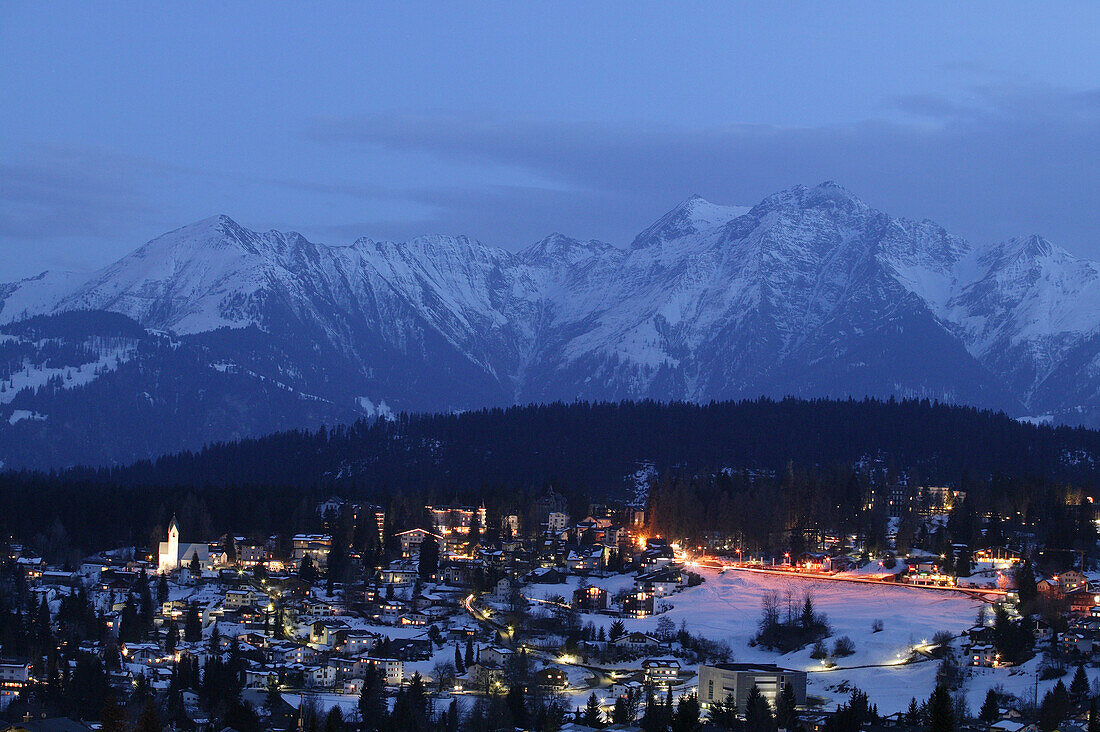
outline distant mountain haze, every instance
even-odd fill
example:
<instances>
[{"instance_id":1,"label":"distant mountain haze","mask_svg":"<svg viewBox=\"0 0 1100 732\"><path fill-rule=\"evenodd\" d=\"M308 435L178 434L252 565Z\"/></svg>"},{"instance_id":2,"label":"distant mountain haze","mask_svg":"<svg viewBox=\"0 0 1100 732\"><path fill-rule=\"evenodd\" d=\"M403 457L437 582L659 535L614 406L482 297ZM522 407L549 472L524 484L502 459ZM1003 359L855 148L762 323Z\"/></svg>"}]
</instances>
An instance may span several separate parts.
<instances>
[{"instance_id":1,"label":"distant mountain haze","mask_svg":"<svg viewBox=\"0 0 1100 732\"><path fill-rule=\"evenodd\" d=\"M249 231L222 215L169 232L92 275L53 273L0 286L0 457L9 467L123 462L224 439L403 411L448 411L531 402L646 398L697 401L791 395L809 397L920 397L997 409L1019 417L1100 427L1100 264L1075 257L1036 235L981 247L952 235L933 222L898 219L872 209L840 186L828 183L779 191L750 209L720 206L692 196L639 234L627 249L555 234L515 254L463 237L427 236L400 243L360 239L345 247L313 243L295 233Z\"/></svg>"}]
</instances>

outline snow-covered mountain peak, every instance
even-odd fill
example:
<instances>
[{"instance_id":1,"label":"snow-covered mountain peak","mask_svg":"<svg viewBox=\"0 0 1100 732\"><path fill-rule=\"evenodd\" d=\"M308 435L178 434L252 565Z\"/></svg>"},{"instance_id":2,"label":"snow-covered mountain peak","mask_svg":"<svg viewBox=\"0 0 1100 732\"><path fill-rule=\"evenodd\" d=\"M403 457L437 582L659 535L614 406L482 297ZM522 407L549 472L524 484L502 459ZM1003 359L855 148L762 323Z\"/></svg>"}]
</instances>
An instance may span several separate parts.
<instances>
[{"instance_id":1,"label":"snow-covered mountain peak","mask_svg":"<svg viewBox=\"0 0 1100 732\"><path fill-rule=\"evenodd\" d=\"M603 253L614 248L610 244L596 240L591 240L583 242L556 232L518 253L518 257L530 266L551 267L561 265L570 266L589 258Z\"/></svg>"},{"instance_id":2,"label":"snow-covered mountain peak","mask_svg":"<svg viewBox=\"0 0 1100 732\"><path fill-rule=\"evenodd\" d=\"M750 207L738 206L725 206L712 203L697 195L693 195L680 203L638 235L633 241L631 248L640 249L669 242L712 231L725 225L748 212Z\"/></svg>"},{"instance_id":3,"label":"snow-covered mountain peak","mask_svg":"<svg viewBox=\"0 0 1100 732\"><path fill-rule=\"evenodd\" d=\"M832 181L826 181L810 188L800 184L768 196L752 209L752 213L761 215L767 212L786 210L819 210L835 215L859 216L871 213L877 213L859 198L845 188Z\"/></svg>"},{"instance_id":4,"label":"snow-covered mountain peak","mask_svg":"<svg viewBox=\"0 0 1100 732\"><path fill-rule=\"evenodd\" d=\"M0 287L0 321L70 310L106 310L127 315L146 327L185 335L255 325L244 344L261 332L296 354L274 358L261 348L233 354L230 361L257 360L275 376L312 394L347 385L339 397L433 410L497 403L584 398L712 399L750 395L916 395L1045 413L1097 402L1086 394L1071 404L1042 396L1045 383L1094 383L1075 365L1093 362L1100 340L1100 265L1076 258L1039 237L1025 237L978 250L933 222L891 218L833 182L778 191L751 209L717 205L693 194L638 234L629 250L555 233L516 253L465 236L427 235L399 242L361 238L345 246L314 244L296 232L250 232L226 216L211 217L162 235L102 271L65 277L55 274Z\"/></svg>"}]
</instances>

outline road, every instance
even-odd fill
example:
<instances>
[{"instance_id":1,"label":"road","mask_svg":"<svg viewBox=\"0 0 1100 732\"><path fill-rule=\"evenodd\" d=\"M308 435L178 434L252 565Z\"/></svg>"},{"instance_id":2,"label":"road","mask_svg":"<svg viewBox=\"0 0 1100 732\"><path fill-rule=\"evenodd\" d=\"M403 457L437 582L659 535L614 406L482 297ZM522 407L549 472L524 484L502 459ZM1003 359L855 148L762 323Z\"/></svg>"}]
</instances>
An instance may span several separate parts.
<instances>
[{"instance_id":1,"label":"road","mask_svg":"<svg viewBox=\"0 0 1100 732\"><path fill-rule=\"evenodd\" d=\"M943 592L963 593L987 602L994 602L996 598L1006 596L1006 591L993 588L972 588L914 584L864 577L860 577L798 570L796 571L732 563L728 564L711 558L706 558L690 563L695 566L718 570L751 572L819 580L882 585L888 585Z\"/></svg>"}]
</instances>

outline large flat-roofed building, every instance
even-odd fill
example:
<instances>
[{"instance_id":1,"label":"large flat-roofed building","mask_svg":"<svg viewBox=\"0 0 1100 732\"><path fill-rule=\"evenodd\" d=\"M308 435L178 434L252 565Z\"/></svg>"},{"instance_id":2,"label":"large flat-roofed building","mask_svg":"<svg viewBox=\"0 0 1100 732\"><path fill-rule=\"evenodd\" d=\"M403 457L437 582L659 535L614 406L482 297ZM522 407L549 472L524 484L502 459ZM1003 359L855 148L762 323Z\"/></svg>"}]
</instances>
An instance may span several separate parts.
<instances>
[{"instance_id":1,"label":"large flat-roofed building","mask_svg":"<svg viewBox=\"0 0 1100 732\"><path fill-rule=\"evenodd\" d=\"M790 684L797 705L806 705L807 672L782 668L773 664L723 663L711 665L700 665L698 671L698 700L705 710L712 704L723 700L730 694L736 699L738 709L743 710L750 690L755 684L774 709L783 685Z\"/></svg>"}]
</instances>

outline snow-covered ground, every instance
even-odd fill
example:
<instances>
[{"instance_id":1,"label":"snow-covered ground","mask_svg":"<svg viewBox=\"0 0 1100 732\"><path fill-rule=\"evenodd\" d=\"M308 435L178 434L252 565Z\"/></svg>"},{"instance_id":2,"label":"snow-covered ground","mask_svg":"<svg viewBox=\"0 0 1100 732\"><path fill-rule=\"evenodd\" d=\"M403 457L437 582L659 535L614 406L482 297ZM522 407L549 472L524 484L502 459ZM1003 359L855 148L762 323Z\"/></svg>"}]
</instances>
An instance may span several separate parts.
<instances>
[{"instance_id":1,"label":"snow-covered ground","mask_svg":"<svg viewBox=\"0 0 1100 732\"><path fill-rule=\"evenodd\" d=\"M629 631L653 632L660 617L667 617L678 626L685 621L689 632L729 643L735 662L762 662L809 671L809 694L824 698L828 707L847 698L846 688L854 685L866 690L883 714L905 709L911 697L926 698L932 691L937 665L935 661L893 666L909 656L911 646L930 640L937 631L946 630L957 635L972 625L982 603L963 594L885 584L880 585L819 580L752 572L701 570L706 582L664 599L675 607L662 616L624 621ZM827 643L830 648L837 637L847 635L855 642L855 654L837 661L839 667L826 672L821 662L810 658L810 648L784 655L749 645L760 620L762 600L770 593L778 593L784 614L789 591L793 613L799 613L806 593L812 593L816 610L827 615L834 634ZM576 582L573 577L568 585L529 586L528 595L536 598L548 594L569 595ZM590 582L613 592L631 584L631 577L618 576ZM1001 670L981 687L981 693L996 683L1011 684L1007 671ZM607 627L615 620L607 616L588 614L583 619ZM875 620L883 621L882 632L871 632Z\"/></svg>"}]
</instances>

